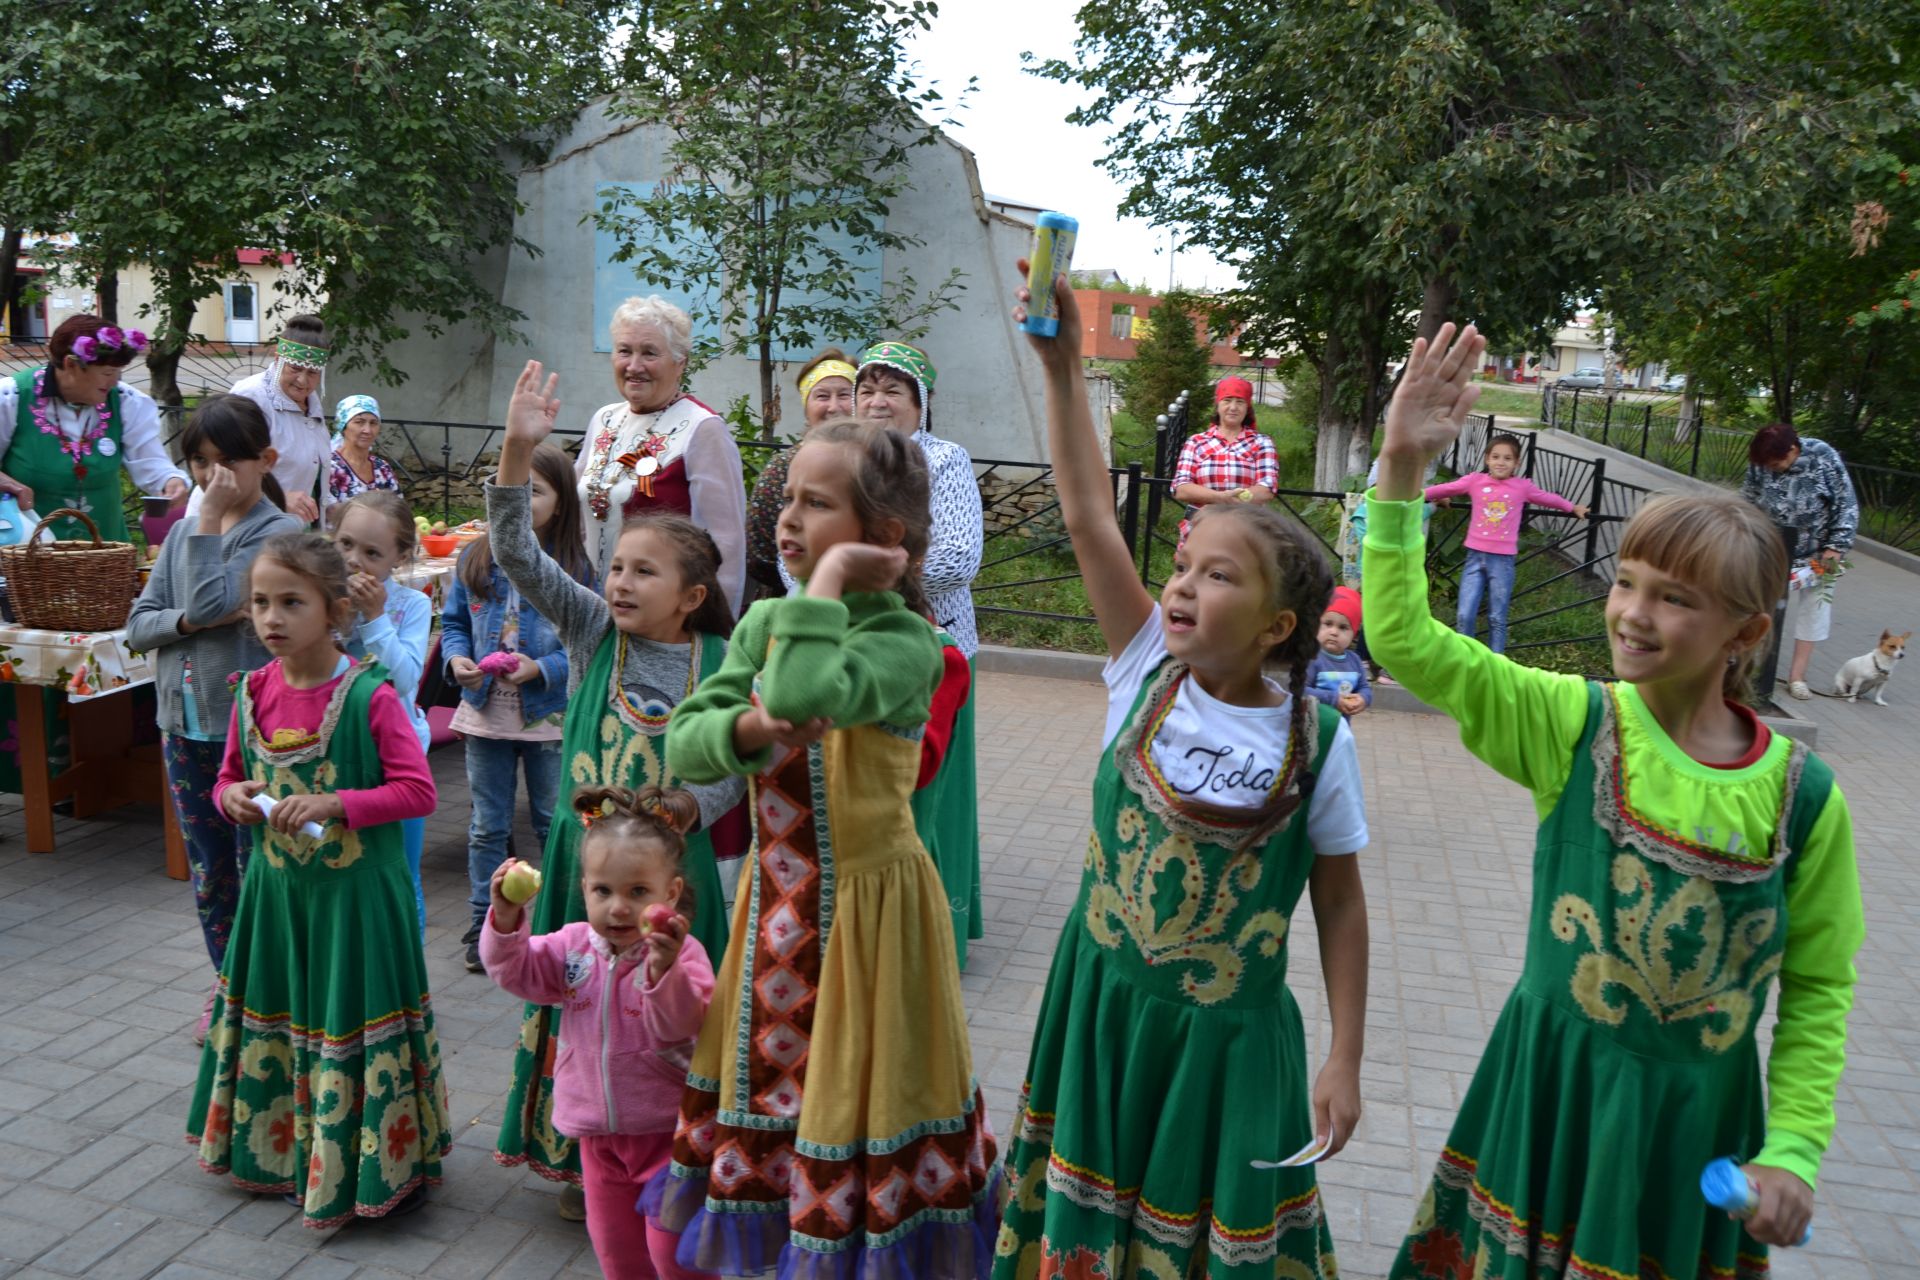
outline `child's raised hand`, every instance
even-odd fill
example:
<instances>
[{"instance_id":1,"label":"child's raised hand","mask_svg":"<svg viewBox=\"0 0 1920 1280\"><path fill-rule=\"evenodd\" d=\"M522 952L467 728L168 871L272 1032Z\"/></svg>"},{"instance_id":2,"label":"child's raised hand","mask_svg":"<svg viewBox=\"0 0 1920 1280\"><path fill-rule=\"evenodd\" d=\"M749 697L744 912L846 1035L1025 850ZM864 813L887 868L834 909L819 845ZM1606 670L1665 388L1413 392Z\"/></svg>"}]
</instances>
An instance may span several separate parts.
<instances>
[{"instance_id":1,"label":"child's raised hand","mask_svg":"<svg viewBox=\"0 0 1920 1280\"><path fill-rule=\"evenodd\" d=\"M664 919L657 919L650 907L648 919L652 926L644 941L648 951L647 976L649 984L657 984L676 961L687 936L688 924L684 916L673 914Z\"/></svg>"},{"instance_id":2,"label":"child's raised hand","mask_svg":"<svg viewBox=\"0 0 1920 1280\"><path fill-rule=\"evenodd\" d=\"M524 903L516 903L506 896L503 887L504 879L517 867L523 865L520 859L506 857L496 868L489 881L489 893L493 924L500 931L510 933L518 930Z\"/></svg>"},{"instance_id":3,"label":"child's raised hand","mask_svg":"<svg viewBox=\"0 0 1920 1280\"><path fill-rule=\"evenodd\" d=\"M344 807L337 794L300 794L288 796L276 802L266 822L275 830L287 835L295 835L306 822L315 822L323 826L344 819Z\"/></svg>"},{"instance_id":4,"label":"child's raised hand","mask_svg":"<svg viewBox=\"0 0 1920 1280\"><path fill-rule=\"evenodd\" d=\"M1318 1139L1332 1138L1324 1159L1337 1155L1352 1137L1361 1117L1362 1107L1357 1067L1343 1067L1329 1061L1317 1075L1311 1098L1314 1120L1314 1135Z\"/></svg>"},{"instance_id":5,"label":"child's raised hand","mask_svg":"<svg viewBox=\"0 0 1920 1280\"><path fill-rule=\"evenodd\" d=\"M909 556L903 547L886 547L864 542L844 542L831 547L821 558L808 582L808 595L813 597L836 598L850 592L871 592L891 590L898 585L907 569Z\"/></svg>"},{"instance_id":6,"label":"child's raised hand","mask_svg":"<svg viewBox=\"0 0 1920 1280\"><path fill-rule=\"evenodd\" d=\"M507 440L532 445L545 440L555 428L560 402L556 394L558 374L547 375L540 361L529 361L517 380L507 410L505 434Z\"/></svg>"},{"instance_id":7,"label":"child's raised hand","mask_svg":"<svg viewBox=\"0 0 1920 1280\"><path fill-rule=\"evenodd\" d=\"M1797 1175L1778 1167L1749 1163L1741 1168L1758 1192L1758 1204L1745 1223L1746 1231L1760 1242L1776 1246L1787 1247L1799 1244L1811 1219L1814 1201L1814 1190Z\"/></svg>"},{"instance_id":8,"label":"child's raised hand","mask_svg":"<svg viewBox=\"0 0 1920 1280\"><path fill-rule=\"evenodd\" d=\"M348 586L350 599L353 607L365 621L370 622L379 617L386 607L388 596L387 583L366 573L355 573L349 577Z\"/></svg>"},{"instance_id":9,"label":"child's raised hand","mask_svg":"<svg viewBox=\"0 0 1920 1280\"><path fill-rule=\"evenodd\" d=\"M1050 372L1064 372L1078 367L1081 359L1081 323L1076 299L1066 276L1057 274L1054 281L1054 293L1058 308L1059 329L1053 337L1026 333L1028 341ZM1018 259L1017 268L1023 283L1016 291L1017 302L1012 314L1015 325L1022 324L1028 318L1031 293L1024 283L1030 269L1029 259Z\"/></svg>"},{"instance_id":10,"label":"child's raised hand","mask_svg":"<svg viewBox=\"0 0 1920 1280\"><path fill-rule=\"evenodd\" d=\"M238 825L260 825L265 819L259 808L251 798L265 788L265 782L248 779L234 783L221 791L221 806L228 819Z\"/></svg>"},{"instance_id":11,"label":"child's raised hand","mask_svg":"<svg viewBox=\"0 0 1920 1280\"><path fill-rule=\"evenodd\" d=\"M1576 504L1571 511L1577 519L1584 520L1589 519L1589 506Z\"/></svg>"},{"instance_id":12,"label":"child's raised hand","mask_svg":"<svg viewBox=\"0 0 1920 1280\"><path fill-rule=\"evenodd\" d=\"M767 713L757 694L752 694L750 708L735 719L733 733L736 752L743 757L755 755L775 744L795 748L807 746L823 737L832 727L832 722L824 718L815 718L797 725L790 721L774 717Z\"/></svg>"},{"instance_id":13,"label":"child's raised hand","mask_svg":"<svg viewBox=\"0 0 1920 1280\"><path fill-rule=\"evenodd\" d=\"M1441 453L1455 440L1480 392L1470 380L1487 343L1472 324L1457 333L1451 321L1442 326L1432 343L1417 338L1387 411L1377 493L1386 500L1407 500L1420 496L1419 479L1426 462Z\"/></svg>"}]
</instances>

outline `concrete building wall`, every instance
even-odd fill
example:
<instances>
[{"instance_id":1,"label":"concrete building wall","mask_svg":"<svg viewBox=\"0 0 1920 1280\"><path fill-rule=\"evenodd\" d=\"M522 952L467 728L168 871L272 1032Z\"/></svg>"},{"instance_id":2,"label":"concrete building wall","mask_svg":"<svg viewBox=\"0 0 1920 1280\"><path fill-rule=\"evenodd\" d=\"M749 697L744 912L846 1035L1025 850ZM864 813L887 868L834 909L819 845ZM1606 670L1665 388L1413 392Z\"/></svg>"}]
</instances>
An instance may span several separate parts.
<instances>
[{"instance_id":1,"label":"concrete building wall","mask_svg":"<svg viewBox=\"0 0 1920 1280\"><path fill-rule=\"evenodd\" d=\"M600 189L610 184L641 188L664 177L663 135L615 118L601 105L586 110L546 163L521 173L518 193L524 209L515 232L541 252L499 248L478 265L501 301L524 314L522 344L497 343L468 326L454 326L436 338L414 322L411 336L386 352L410 379L380 394L388 417L473 422L498 422L524 361L535 357L559 374L563 421L576 427L615 396L604 334L595 331L595 291L607 281L591 218ZM935 428L981 457L1026 460L1046 457L1042 393L1037 367L1008 318L1018 280L1012 264L1028 249L1031 227L986 206L971 152L943 138L938 144L910 150L910 188L890 209L888 228L921 239L920 249L884 257L881 267L889 283L908 270L923 290L956 268L962 273L956 308L934 317L922 342L936 365ZM758 365L746 357L723 357L688 379L689 390L720 411L742 394L758 403ZM791 381L798 364L784 368L783 434L796 433L801 417ZM886 335L822 333L816 343L852 349Z\"/></svg>"}]
</instances>

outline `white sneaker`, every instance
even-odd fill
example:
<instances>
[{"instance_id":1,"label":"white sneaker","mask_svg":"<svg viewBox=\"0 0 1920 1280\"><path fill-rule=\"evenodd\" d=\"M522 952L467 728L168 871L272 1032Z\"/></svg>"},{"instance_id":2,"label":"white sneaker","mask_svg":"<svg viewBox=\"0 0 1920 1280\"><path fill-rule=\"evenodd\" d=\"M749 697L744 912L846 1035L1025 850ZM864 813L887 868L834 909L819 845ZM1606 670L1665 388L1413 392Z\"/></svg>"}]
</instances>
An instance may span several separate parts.
<instances>
[{"instance_id":1,"label":"white sneaker","mask_svg":"<svg viewBox=\"0 0 1920 1280\"><path fill-rule=\"evenodd\" d=\"M1810 700L1813 695L1807 683L1803 680L1790 681L1786 689L1790 696L1797 700L1806 701Z\"/></svg>"}]
</instances>

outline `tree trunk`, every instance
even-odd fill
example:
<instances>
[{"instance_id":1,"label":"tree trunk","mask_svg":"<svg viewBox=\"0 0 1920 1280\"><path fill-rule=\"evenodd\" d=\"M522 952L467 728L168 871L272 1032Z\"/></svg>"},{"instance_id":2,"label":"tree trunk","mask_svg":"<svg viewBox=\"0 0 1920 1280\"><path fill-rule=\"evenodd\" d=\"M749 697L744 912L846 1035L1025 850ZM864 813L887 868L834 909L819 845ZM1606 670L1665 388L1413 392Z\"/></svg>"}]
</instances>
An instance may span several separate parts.
<instances>
[{"instance_id":1,"label":"tree trunk","mask_svg":"<svg viewBox=\"0 0 1920 1280\"><path fill-rule=\"evenodd\" d=\"M162 324L148 351L147 362L150 382L148 392L158 404L177 407L184 403L177 382L178 368L190 334L189 330L197 301L184 269L177 284L170 272L166 273L156 264L154 271L157 298L163 301Z\"/></svg>"},{"instance_id":2,"label":"tree trunk","mask_svg":"<svg viewBox=\"0 0 1920 1280\"><path fill-rule=\"evenodd\" d=\"M1352 423L1340 400L1339 367L1333 357L1341 346L1335 341L1328 341L1328 358L1320 369L1320 402L1316 428L1316 444L1313 488L1328 492L1339 490L1348 472L1352 442L1356 434Z\"/></svg>"},{"instance_id":3,"label":"tree trunk","mask_svg":"<svg viewBox=\"0 0 1920 1280\"><path fill-rule=\"evenodd\" d=\"M119 325L119 279L117 267L107 267L101 274L97 282L97 292L100 317L110 324Z\"/></svg>"},{"instance_id":4,"label":"tree trunk","mask_svg":"<svg viewBox=\"0 0 1920 1280\"><path fill-rule=\"evenodd\" d=\"M1416 332L1418 336L1431 340L1445 322L1451 318L1459 299L1459 287L1456 279L1449 273L1441 273L1429 278L1425 283L1421 311Z\"/></svg>"},{"instance_id":5,"label":"tree trunk","mask_svg":"<svg viewBox=\"0 0 1920 1280\"><path fill-rule=\"evenodd\" d=\"M15 293L18 283L18 265L22 236L21 228L9 225L0 241L0 308L4 308L7 332L12 341L21 341L24 337L22 322L24 318L14 303Z\"/></svg>"},{"instance_id":6,"label":"tree trunk","mask_svg":"<svg viewBox=\"0 0 1920 1280\"><path fill-rule=\"evenodd\" d=\"M781 407L771 354L771 342L767 329L763 327L759 343L759 369L761 412L760 435L763 441L770 443L775 440L775 430L781 415Z\"/></svg>"}]
</instances>

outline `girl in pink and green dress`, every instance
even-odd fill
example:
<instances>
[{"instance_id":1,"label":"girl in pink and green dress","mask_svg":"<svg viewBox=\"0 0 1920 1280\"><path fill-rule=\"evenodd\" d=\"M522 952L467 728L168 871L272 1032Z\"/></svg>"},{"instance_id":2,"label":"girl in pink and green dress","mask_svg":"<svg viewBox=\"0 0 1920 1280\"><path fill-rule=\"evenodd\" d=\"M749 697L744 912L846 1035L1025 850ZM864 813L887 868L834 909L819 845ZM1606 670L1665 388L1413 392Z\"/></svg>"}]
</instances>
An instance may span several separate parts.
<instances>
[{"instance_id":1,"label":"girl in pink and green dress","mask_svg":"<svg viewBox=\"0 0 1920 1280\"><path fill-rule=\"evenodd\" d=\"M1259 504L1211 504L1196 514L1158 603L1143 588L1114 515L1108 468L1087 409L1072 293L1059 280L1060 338L1031 339L1044 367L1051 451L1062 511L1107 648L1108 713L1082 884L1055 951L1005 1169L1012 1190L996 1249L994 1280L1046 1277L1286 1277L1332 1280L1333 1248L1313 1168L1272 1166L1312 1144L1337 1154L1358 1122L1369 930L1355 853L1368 842L1354 739L1339 713L1309 696L1304 679L1333 583L1330 564L1305 532ZM1327 1062L1311 1072L1300 1011L1286 981L1293 909L1310 892L1332 1019ZM1287 672L1285 684L1263 674L1269 660Z\"/></svg>"},{"instance_id":2,"label":"girl in pink and green dress","mask_svg":"<svg viewBox=\"0 0 1920 1280\"><path fill-rule=\"evenodd\" d=\"M1391 1274L1400 1280L1764 1277L1767 1245L1796 1242L1810 1219L1820 1161L1831 1135L1863 918L1848 808L1825 763L1766 726L1737 698L1764 645L1789 570L1782 542L1762 512L1731 496L1653 498L1624 529L1604 616L1616 681L1602 682L1518 666L1431 617L1420 527L1422 466L1452 443L1478 392L1469 382L1485 340L1446 325L1431 346L1417 341L1389 411L1364 548L1372 652L1416 695L1458 719L1464 744L1499 772L1531 790L1540 819L1525 960ZM1703 1166L1724 1155L1742 1161L1759 1203L1744 1224L1705 1204L1698 1186ZM1781 988L1764 1093L1756 1031L1775 978Z\"/></svg>"}]
</instances>

